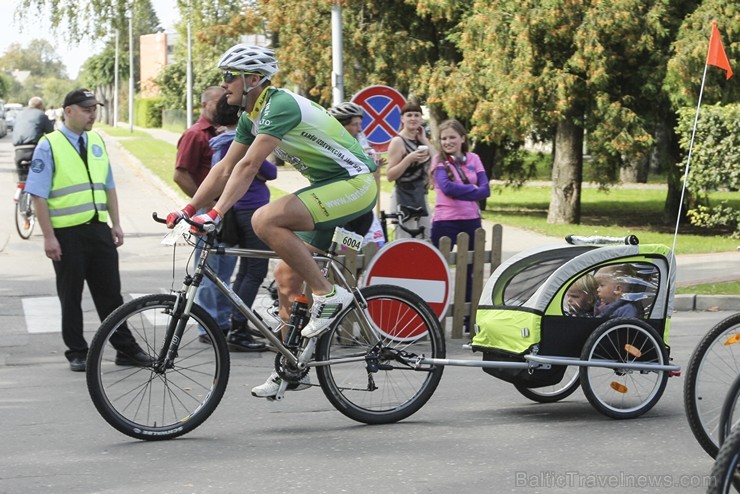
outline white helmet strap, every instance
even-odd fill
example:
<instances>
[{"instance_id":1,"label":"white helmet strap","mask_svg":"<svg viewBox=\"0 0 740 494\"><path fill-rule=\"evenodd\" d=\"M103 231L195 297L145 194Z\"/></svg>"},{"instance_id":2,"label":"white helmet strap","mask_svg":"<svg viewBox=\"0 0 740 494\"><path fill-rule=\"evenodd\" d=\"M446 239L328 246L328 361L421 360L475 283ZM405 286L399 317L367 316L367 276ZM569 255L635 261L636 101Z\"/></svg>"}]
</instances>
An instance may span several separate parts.
<instances>
[{"instance_id":1,"label":"white helmet strap","mask_svg":"<svg viewBox=\"0 0 740 494\"><path fill-rule=\"evenodd\" d=\"M246 81L245 74L242 74L243 87L243 91L241 103L241 107L239 113L239 115L246 110L247 96L249 92L256 88L261 86L268 78L265 76L262 77L255 86L248 86Z\"/></svg>"}]
</instances>

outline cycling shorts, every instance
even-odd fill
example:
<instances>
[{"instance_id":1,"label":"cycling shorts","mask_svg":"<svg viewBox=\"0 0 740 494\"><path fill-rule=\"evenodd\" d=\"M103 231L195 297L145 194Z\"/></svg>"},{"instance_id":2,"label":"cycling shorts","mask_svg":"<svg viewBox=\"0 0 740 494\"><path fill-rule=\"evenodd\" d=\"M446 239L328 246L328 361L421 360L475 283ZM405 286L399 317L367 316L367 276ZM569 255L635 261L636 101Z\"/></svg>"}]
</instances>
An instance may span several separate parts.
<instances>
[{"instance_id":1,"label":"cycling shorts","mask_svg":"<svg viewBox=\"0 0 740 494\"><path fill-rule=\"evenodd\" d=\"M371 172L353 177L315 183L294 193L308 209L315 223L315 230L306 232L295 232L303 241L322 250L328 249L336 226L344 226L352 220L372 210L376 202L378 192L375 177Z\"/></svg>"}]
</instances>

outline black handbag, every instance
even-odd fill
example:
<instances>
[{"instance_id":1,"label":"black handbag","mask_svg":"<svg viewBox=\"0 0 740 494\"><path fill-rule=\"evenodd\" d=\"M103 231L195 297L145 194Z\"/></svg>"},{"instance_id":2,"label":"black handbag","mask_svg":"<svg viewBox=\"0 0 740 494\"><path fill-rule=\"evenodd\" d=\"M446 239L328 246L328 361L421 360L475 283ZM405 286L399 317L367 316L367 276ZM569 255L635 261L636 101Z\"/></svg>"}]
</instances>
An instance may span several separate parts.
<instances>
[{"instance_id":1,"label":"black handbag","mask_svg":"<svg viewBox=\"0 0 740 494\"><path fill-rule=\"evenodd\" d=\"M240 239L238 224L235 211L232 207L224 216L220 225L220 230L217 236L218 241L223 244L230 246L238 244Z\"/></svg>"}]
</instances>

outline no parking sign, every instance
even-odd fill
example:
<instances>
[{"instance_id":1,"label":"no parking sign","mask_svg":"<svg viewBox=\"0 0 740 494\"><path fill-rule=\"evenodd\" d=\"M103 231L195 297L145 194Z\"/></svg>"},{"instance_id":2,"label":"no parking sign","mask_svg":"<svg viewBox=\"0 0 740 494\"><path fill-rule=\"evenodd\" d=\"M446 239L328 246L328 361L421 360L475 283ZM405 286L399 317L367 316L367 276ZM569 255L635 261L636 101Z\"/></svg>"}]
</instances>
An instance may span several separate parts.
<instances>
[{"instance_id":1,"label":"no parking sign","mask_svg":"<svg viewBox=\"0 0 740 494\"><path fill-rule=\"evenodd\" d=\"M391 140L401 128L401 109L406 103L405 98L396 90L387 86L375 85L363 89L352 98L352 102L359 104L365 111L362 123L362 130L375 150L379 152L385 152Z\"/></svg>"}]
</instances>

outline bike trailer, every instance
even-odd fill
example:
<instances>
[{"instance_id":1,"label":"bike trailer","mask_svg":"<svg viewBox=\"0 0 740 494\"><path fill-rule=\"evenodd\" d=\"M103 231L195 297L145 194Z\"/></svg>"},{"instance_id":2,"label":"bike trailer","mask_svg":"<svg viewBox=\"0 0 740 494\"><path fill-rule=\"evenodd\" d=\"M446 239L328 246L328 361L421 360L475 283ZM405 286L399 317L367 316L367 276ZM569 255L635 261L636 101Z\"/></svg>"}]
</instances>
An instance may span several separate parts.
<instances>
[{"instance_id":1,"label":"bike trailer","mask_svg":"<svg viewBox=\"0 0 740 494\"><path fill-rule=\"evenodd\" d=\"M511 258L497 268L484 286L476 316L478 331L471 342L473 350L482 352L484 361L525 362L524 355L556 356L580 358L584 344L590 334L610 317L635 317L647 323L667 342L673 303L675 266L670 248L657 244L640 245L565 245L551 246L525 251ZM533 388L557 384L563 377L565 366L554 365L549 369L484 368L485 372L509 382ZM616 295L618 300L611 302L599 297L599 290ZM607 286L608 281L620 287Z\"/></svg>"}]
</instances>

